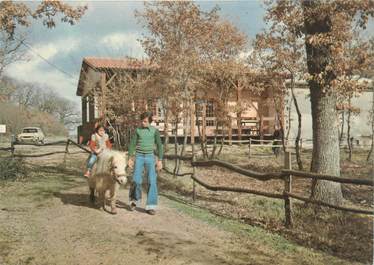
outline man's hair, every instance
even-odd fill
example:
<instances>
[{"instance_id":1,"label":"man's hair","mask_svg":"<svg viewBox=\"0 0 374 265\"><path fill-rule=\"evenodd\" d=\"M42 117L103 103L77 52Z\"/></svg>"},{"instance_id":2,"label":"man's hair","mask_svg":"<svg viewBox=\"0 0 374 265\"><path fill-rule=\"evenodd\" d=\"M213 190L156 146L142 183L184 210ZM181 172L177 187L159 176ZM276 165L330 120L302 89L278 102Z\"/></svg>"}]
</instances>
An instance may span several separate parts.
<instances>
[{"instance_id":1,"label":"man's hair","mask_svg":"<svg viewBox=\"0 0 374 265\"><path fill-rule=\"evenodd\" d=\"M149 123L153 122L152 121L152 119L153 113L151 112L145 112L140 115L140 119L143 120L146 118L148 118Z\"/></svg>"}]
</instances>

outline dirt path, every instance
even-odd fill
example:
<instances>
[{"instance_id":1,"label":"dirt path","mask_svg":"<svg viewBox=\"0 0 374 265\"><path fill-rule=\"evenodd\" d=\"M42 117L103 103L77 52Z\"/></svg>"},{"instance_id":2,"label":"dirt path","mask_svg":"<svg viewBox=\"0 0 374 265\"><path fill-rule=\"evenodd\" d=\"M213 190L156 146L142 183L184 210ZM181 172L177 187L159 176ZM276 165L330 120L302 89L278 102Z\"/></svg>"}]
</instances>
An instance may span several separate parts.
<instances>
[{"instance_id":1,"label":"dirt path","mask_svg":"<svg viewBox=\"0 0 374 265\"><path fill-rule=\"evenodd\" d=\"M128 211L122 202L126 201L127 191L122 190L119 199L119 213L115 216L91 207L87 200L86 186L81 186L55 193L53 197L44 199L27 200L28 192L26 187L24 193L25 197L20 199L15 207L3 207L0 212L0 222L3 236L7 234L8 242L2 240L0 264L83 264L87 265L108 264L129 264L133 265L158 264L197 264L270 264L274 258L278 260L277 264L313 264L301 259L314 260L318 264L325 264L330 258L326 259L320 255L311 253L311 257L297 257L297 255L275 250L271 247L239 236L223 230L191 217L172 207L168 199L161 197L159 210L155 216L149 216L141 210L132 212Z\"/></svg>"},{"instance_id":2,"label":"dirt path","mask_svg":"<svg viewBox=\"0 0 374 265\"><path fill-rule=\"evenodd\" d=\"M10 264L67 264L185 264L228 264L225 254L230 245L231 236L224 232L184 215L173 209L166 206L162 197L160 208L155 216L146 215L142 210L131 212L124 208L119 209L118 215L114 216L91 207L87 200L86 187L82 187L55 194L57 196L48 200L47 205L36 205L36 210L15 207L14 209L2 208L0 222L8 222L13 233L20 233L22 238L19 242L15 242L17 246L8 253L5 261ZM122 189L120 199L120 208L125 199L126 192ZM14 212L18 215L15 219ZM29 220L26 224L22 221Z\"/></svg>"}]
</instances>

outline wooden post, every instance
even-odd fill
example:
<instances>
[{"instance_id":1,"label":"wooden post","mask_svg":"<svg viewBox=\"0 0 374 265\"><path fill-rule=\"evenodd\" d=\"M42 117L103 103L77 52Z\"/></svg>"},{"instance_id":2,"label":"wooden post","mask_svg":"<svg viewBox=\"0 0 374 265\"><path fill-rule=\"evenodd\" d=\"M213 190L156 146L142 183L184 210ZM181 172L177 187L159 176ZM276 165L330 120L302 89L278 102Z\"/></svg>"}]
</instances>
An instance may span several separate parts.
<instances>
[{"instance_id":1,"label":"wooden post","mask_svg":"<svg viewBox=\"0 0 374 265\"><path fill-rule=\"evenodd\" d=\"M285 200L285 225L288 229L292 227L292 204L289 196L285 194L284 198ZM286 150L285 155L285 169L287 169L291 170L292 168L292 161L291 152ZM292 177L291 175L289 175L284 178L285 183L285 189L284 187L285 192L290 193L292 192L292 184L291 186Z\"/></svg>"},{"instance_id":2,"label":"wooden post","mask_svg":"<svg viewBox=\"0 0 374 265\"><path fill-rule=\"evenodd\" d=\"M15 140L15 136L13 135L12 134L11 143L11 156L14 157L14 153L15 149L14 144Z\"/></svg>"},{"instance_id":3,"label":"wooden post","mask_svg":"<svg viewBox=\"0 0 374 265\"><path fill-rule=\"evenodd\" d=\"M230 115L229 120L229 129L228 133L229 139L229 146L233 145L232 144L232 118Z\"/></svg>"},{"instance_id":4,"label":"wooden post","mask_svg":"<svg viewBox=\"0 0 374 265\"><path fill-rule=\"evenodd\" d=\"M69 148L68 150L70 141L69 138L66 143L65 150L64 158L63 159L63 167L66 168L66 157L69 152Z\"/></svg>"},{"instance_id":5,"label":"wooden post","mask_svg":"<svg viewBox=\"0 0 374 265\"><path fill-rule=\"evenodd\" d=\"M249 146L249 152L248 157L250 160L251 156L251 136L249 139L249 144L248 148Z\"/></svg>"}]
</instances>

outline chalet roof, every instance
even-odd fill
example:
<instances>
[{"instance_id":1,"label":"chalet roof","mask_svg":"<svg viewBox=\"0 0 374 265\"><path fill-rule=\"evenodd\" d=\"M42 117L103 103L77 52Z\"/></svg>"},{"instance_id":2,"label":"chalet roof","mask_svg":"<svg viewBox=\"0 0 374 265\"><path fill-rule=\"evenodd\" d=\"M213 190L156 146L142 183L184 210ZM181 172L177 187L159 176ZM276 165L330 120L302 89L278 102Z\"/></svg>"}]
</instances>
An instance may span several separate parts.
<instances>
[{"instance_id":1,"label":"chalet roof","mask_svg":"<svg viewBox=\"0 0 374 265\"><path fill-rule=\"evenodd\" d=\"M86 57L82 59L84 64L85 63L89 66L96 69L111 69L109 68L116 69L139 69L150 68L151 66L149 60L141 60L126 58L120 58L116 59L112 58L87 57Z\"/></svg>"},{"instance_id":2,"label":"chalet roof","mask_svg":"<svg viewBox=\"0 0 374 265\"><path fill-rule=\"evenodd\" d=\"M88 77L87 76L88 72L96 73L97 77L90 75L91 79L89 83L90 85L95 84L101 73L106 73L106 70L145 70L155 68L154 64L151 64L149 60L142 60L127 58L119 58L97 57L83 57L80 75L77 88L76 95L80 96L84 95L86 90L87 91L93 88L84 89L84 87Z\"/></svg>"}]
</instances>

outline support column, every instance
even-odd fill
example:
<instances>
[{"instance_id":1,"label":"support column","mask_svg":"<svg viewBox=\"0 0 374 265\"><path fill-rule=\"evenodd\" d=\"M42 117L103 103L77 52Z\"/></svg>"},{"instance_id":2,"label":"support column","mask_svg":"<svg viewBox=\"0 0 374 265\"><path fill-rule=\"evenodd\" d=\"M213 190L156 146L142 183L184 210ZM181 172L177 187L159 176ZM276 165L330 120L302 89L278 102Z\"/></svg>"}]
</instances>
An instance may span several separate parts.
<instances>
[{"instance_id":1,"label":"support column","mask_svg":"<svg viewBox=\"0 0 374 265\"><path fill-rule=\"evenodd\" d=\"M101 73L101 107L99 111L101 119L102 118L106 117L105 116L107 106L106 101L106 75L105 73Z\"/></svg>"},{"instance_id":2,"label":"support column","mask_svg":"<svg viewBox=\"0 0 374 265\"><path fill-rule=\"evenodd\" d=\"M82 110L82 125L84 125L85 124L87 120L86 121L87 117L87 97L83 97L81 98Z\"/></svg>"},{"instance_id":3,"label":"support column","mask_svg":"<svg viewBox=\"0 0 374 265\"><path fill-rule=\"evenodd\" d=\"M203 103L202 114L202 139L204 143L206 140L206 103Z\"/></svg>"}]
</instances>

